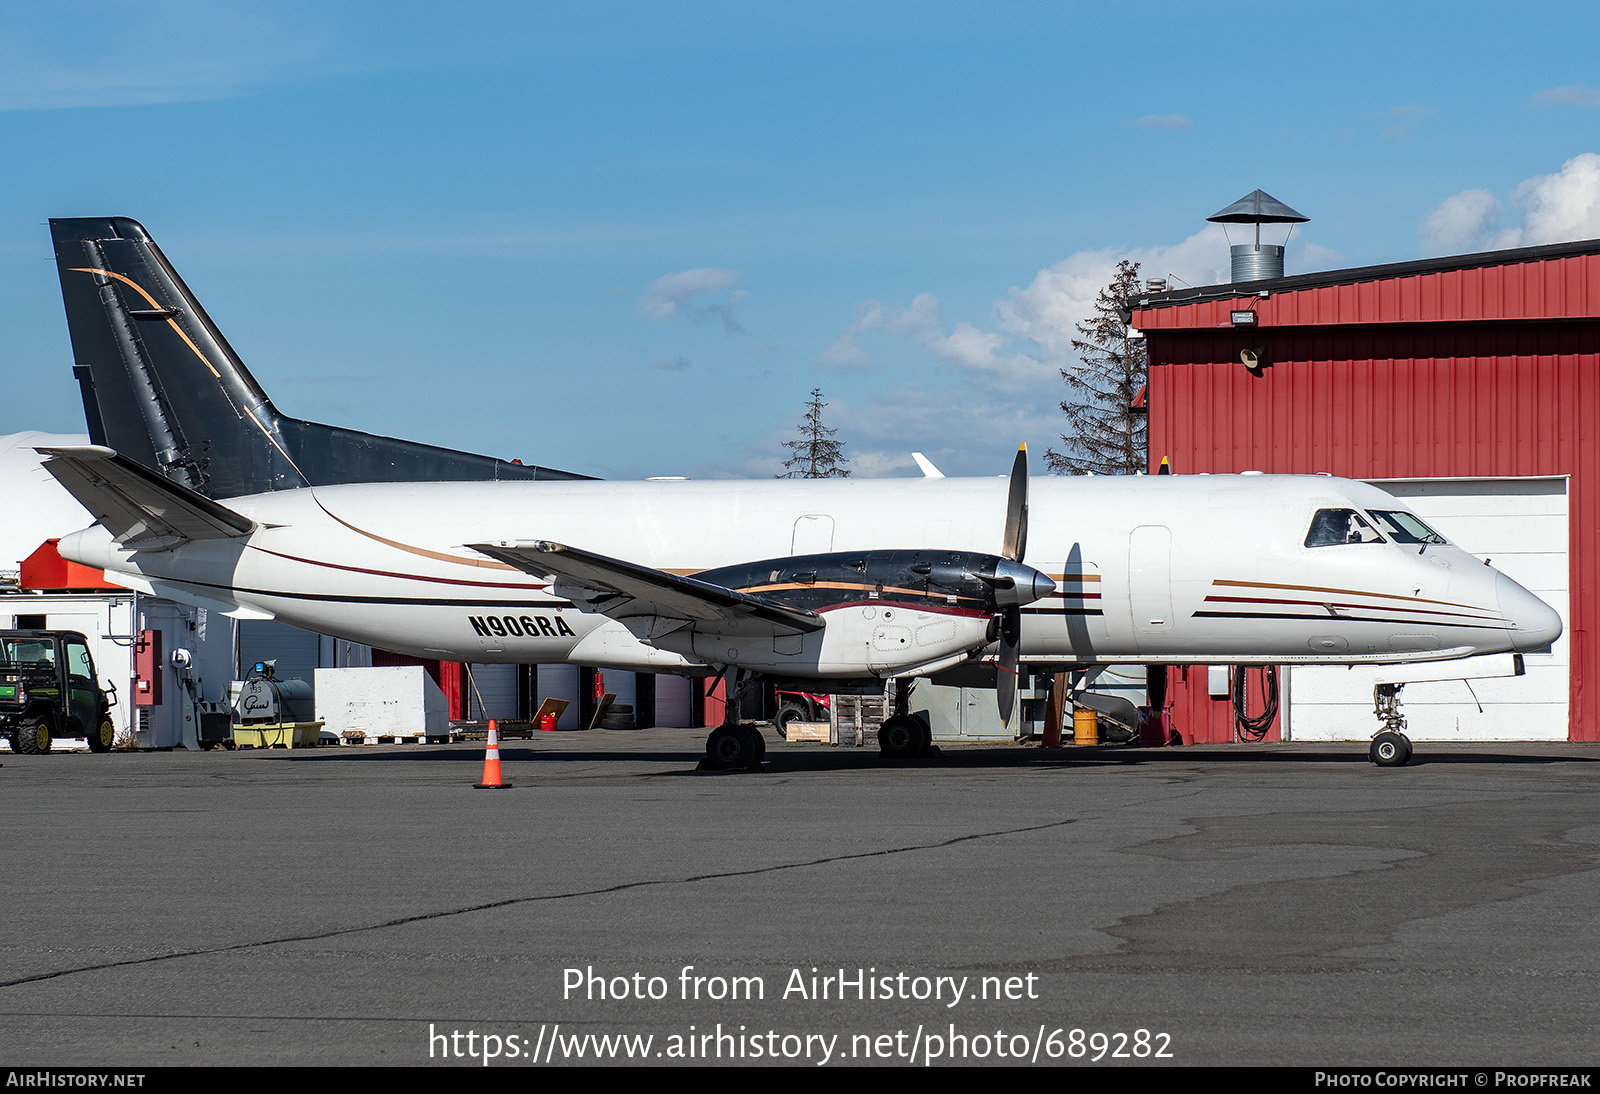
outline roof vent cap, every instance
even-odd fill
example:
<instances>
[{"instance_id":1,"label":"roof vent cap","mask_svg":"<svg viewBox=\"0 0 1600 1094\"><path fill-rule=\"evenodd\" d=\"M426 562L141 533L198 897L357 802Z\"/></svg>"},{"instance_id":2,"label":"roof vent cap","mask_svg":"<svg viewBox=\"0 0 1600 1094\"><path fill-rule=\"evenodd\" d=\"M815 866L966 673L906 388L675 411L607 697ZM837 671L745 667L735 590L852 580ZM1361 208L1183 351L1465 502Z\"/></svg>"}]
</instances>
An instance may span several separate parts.
<instances>
[{"instance_id":1,"label":"roof vent cap","mask_svg":"<svg viewBox=\"0 0 1600 1094\"><path fill-rule=\"evenodd\" d=\"M1226 224L1255 224L1254 243L1231 245L1231 281L1235 283L1282 277L1284 272L1284 251L1288 237L1287 233L1283 244L1262 244L1260 226L1264 223L1282 223L1291 225L1307 222L1309 218L1284 204L1259 188L1205 219L1210 222Z\"/></svg>"}]
</instances>

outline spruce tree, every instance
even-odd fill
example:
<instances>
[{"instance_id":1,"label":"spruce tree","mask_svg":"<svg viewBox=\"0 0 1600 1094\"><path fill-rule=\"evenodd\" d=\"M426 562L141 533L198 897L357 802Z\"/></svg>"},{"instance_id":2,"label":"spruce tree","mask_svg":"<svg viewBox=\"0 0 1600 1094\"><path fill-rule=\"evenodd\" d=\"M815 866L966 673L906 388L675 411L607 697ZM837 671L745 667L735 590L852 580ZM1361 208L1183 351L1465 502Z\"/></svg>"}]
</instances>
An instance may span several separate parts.
<instances>
[{"instance_id":1,"label":"spruce tree","mask_svg":"<svg viewBox=\"0 0 1600 1094\"><path fill-rule=\"evenodd\" d=\"M813 478L848 477L851 472L843 466L849 461L843 455L844 443L833 439L836 430L822 425L821 411L825 406L820 389L812 389L806 413L798 428L799 439L782 442L792 455L783 464L787 470L779 478Z\"/></svg>"},{"instance_id":2,"label":"spruce tree","mask_svg":"<svg viewBox=\"0 0 1600 1094\"><path fill-rule=\"evenodd\" d=\"M1092 316L1075 327L1082 337L1071 342L1082 362L1080 366L1060 370L1070 395L1059 404L1068 422L1068 432L1062 436L1063 451L1046 451L1046 465L1056 473L1126 475L1146 470L1148 455L1148 424L1146 414L1131 405L1148 379L1147 346L1142 338L1134 337L1122 316L1127 301L1139 291L1139 263L1121 259L1114 280L1099 293Z\"/></svg>"}]
</instances>

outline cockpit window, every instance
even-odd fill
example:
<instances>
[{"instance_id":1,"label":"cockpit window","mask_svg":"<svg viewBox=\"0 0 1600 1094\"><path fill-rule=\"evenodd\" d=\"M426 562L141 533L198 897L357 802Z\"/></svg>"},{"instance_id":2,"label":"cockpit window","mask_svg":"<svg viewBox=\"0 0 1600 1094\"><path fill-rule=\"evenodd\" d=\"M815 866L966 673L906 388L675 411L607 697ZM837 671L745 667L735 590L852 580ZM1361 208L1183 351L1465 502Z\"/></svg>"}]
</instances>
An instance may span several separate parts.
<instances>
[{"instance_id":1,"label":"cockpit window","mask_svg":"<svg viewBox=\"0 0 1600 1094\"><path fill-rule=\"evenodd\" d=\"M1373 510L1368 512L1380 529L1394 542L1404 544L1445 544L1447 540L1413 514L1406 511L1383 511Z\"/></svg>"},{"instance_id":2,"label":"cockpit window","mask_svg":"<svg viewBox=\"0 0 1600 1094\"><path fill-rule=\"evenodd\" d=\"M1340 544L1358 544L1383 542L1382 537L1360 513L1351 509L1322 509L1315 514L1305 540L1305 547L1317 547Z\"/></svg>"}]
</instances>

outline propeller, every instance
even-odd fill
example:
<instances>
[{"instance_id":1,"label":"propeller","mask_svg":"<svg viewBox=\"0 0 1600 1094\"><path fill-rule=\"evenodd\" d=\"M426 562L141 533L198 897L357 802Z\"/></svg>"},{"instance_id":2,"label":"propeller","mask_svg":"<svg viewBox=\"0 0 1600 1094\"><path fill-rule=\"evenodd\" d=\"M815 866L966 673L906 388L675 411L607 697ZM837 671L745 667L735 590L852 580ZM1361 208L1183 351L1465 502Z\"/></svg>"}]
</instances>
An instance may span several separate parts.
<instances>
[{"instance_id":1,"label":"propeller","mask_svg":"<svg viewBox=\"0 0 1600 1094\"><path fill-rule=\"evenodd\" d=\"M996 687L998 711L1002 725L1008 728L1015 710L1020 668L1021 605L1014 604L1005 608L999 618L999 650L996 669ZM1024 442L1019 448L1010 476L1002 554L1008 561L1023 563L1026 548L1028 517L1027 495L1028 483L1027 450Z\"/></svg>"}]
</instances>

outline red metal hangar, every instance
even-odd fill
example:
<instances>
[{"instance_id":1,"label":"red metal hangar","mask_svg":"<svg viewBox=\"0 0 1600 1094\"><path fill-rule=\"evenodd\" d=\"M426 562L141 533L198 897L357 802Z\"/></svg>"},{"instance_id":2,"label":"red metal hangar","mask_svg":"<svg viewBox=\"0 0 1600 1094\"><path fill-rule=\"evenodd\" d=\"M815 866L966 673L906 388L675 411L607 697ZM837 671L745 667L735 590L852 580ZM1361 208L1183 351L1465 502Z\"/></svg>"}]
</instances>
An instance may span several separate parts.
<instances>
[{"instance_id":1,"label":"red metal hangar","mask_svg":"<svg viewBox=\"0 0 1600 1094\"><path fill-rule=\"evenodd\" d=\"M1588 580L1600 554L1600 239L1143 294L1128 300L1132 324L1147 340L1150 366L1148 400L1151 471L1168 456L1176 473L1324 473L1379 482L1460 545L1509 574L1561 611L1567 631L1549 653L1528 656L1528 676L1511 680L1410 686L1405 696L1413 737L1467 740L1553 739L1600 740L1600 584ZM1285 674L1276 731L1296 740L1358 738L1372 732L1371 692L1359 669L1297 668ZM1214 672L1172 670L1173 725L1187 741L1229 740L1235 721ZM1251 679L1251 712L1261 707L1259 684Z\"/></svg>"}]
</instances>

